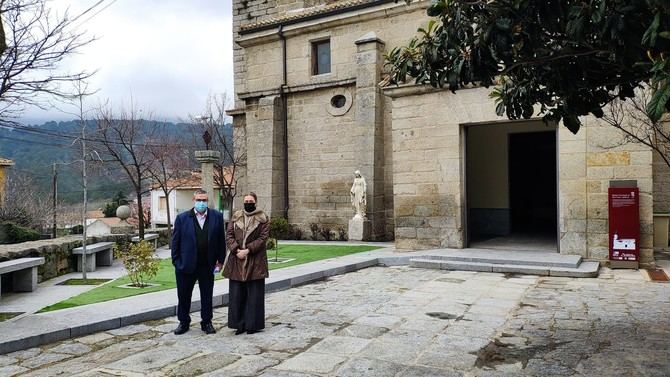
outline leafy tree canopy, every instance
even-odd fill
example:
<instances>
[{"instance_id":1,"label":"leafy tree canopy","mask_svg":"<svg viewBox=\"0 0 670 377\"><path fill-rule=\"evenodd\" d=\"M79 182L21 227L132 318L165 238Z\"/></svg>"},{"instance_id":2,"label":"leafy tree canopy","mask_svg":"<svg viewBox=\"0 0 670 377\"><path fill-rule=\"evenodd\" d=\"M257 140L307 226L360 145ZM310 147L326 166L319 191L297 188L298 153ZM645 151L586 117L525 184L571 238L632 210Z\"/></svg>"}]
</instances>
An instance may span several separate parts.
<instances>
[{"instance_id":1,"label":"leafy tree canopy","mask_svg":"<svg viewBox=\"0 0 670 377\"><path fill-rule=\"evenodd\" d=\"M491 95L497 102L496 112L511 119L530 118L535 114L534 106L538 106L546 121L561 121L575 134L580 128L579 116L590 114L602 118L604 107L616 98L625 99L634 97L636 88L647 84L654 93L646 108L651 119L658 120L670 106L670 0L433 0L427 12L433 18L426 29L419 29L420 36L411 40L408 45L391 50L386 57L392 83L405 82L409 75L419 83L429 83L435 87L448 87L452 92L469 85L496 86Z\"/></svg>"}]
</instances>

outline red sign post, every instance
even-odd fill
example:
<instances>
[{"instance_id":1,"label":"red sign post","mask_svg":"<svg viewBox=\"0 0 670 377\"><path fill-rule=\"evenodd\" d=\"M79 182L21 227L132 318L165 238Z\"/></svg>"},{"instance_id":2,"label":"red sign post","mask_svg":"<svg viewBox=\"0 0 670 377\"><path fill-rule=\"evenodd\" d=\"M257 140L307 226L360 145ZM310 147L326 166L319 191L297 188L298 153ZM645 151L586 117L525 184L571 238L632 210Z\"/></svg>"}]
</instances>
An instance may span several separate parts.
<instances>
[{"instance_id":1,"label":"red sign post","mask_svg":"<svg viewBox=\"0 0 670 377\"><path fill-rule=\"evenodd\" d=\"M637 268L639 262L640 248L639 194L639 189L635 187L623 188L625 187L611 187L608 189L609 213L609 257L612 267L632 267Z\"/></svg>"}]
</instances>

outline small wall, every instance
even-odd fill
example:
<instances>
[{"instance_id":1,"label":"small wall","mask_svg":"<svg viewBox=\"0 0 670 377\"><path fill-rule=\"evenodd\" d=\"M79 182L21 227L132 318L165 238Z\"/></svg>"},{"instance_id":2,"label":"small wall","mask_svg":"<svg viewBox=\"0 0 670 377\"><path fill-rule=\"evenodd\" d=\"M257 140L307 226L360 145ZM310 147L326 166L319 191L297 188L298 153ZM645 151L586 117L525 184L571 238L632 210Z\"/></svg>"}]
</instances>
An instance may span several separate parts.
<instances>
[{"instance_id":1,"label":"small wall","mask_svg":"<svg viewBox=\"0 0 670 377\"><path fill-rule=\"evenodd\" d=\"M82 240L80 235L73 235L64 237L6 245L0 245L0 262L27 257L45 257L45 264L39 267L38 272L38 281L40 282L72 272L76 271L76 257L71 253L74 248L82 246ZM113 235L107 235L88 237L90 244L100 242L129 242L132 235L123 235L125 234ZM151 229L146 232L159 233L158 245L161 246L167 244L167 229Z\"/></svg>"}]
</instances>

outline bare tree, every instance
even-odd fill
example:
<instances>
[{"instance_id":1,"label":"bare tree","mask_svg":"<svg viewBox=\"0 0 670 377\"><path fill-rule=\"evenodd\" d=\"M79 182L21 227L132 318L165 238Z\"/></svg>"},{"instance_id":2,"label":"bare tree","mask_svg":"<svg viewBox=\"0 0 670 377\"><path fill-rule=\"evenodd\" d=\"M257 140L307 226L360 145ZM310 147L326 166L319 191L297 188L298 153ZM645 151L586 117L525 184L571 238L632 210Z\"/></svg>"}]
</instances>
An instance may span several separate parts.
<instances>
[{"instance_id":1,"label":"bare tree","mask_svg":"<svg viewBox=\"0 0 670 377\"><path fill-rule=\"evenodd\" d=\"M13 119L21 113L26 106L45 107L45 96L60 96L68 94L68 87L63 84L85 79L91 76L90 72L59 73L57 69L63 60L94 40L94 37L87 37L84 32L77 31L76 26L101 6L105 0L101 0L72 17L67 11L61 16L48 7L48 0L1 0L0 5L0 18L4 27L0 32L0 121L6 124L14 124Z\"/></svg>"},{"instance_id":2,"label":"bare tree","mask_svg":"<svg viewBox=\"0 0 670 377\"><path fill-rule=\"evenodd\" d=\"M135 191L137 202L137 212L139 223L139 237L143 240L146 219L141 196L148 191L147 186L148 180L151 176L151 167L154 163L151 151L146 142L154 139L158 128L150 116L146 119L140 118L140 111L131 103L130 111L122 110L116 114L108 105L103 106L97 111L96 120L97 134L100 139L99 143L104 154L103 159L114 164L122 169L126 174Z\"/></svg>"},{"instance_id":3,"label":"bare tree","mask_svg":"<svg viewBox=\"0 0 670 377\"><path fill-rule=\"evenodd\" d=\"M650 148L657 153L670 168L670 124L662 118L658 121L654 121L648 115L647 110L647 104L651 98L651 93L649 90L641 89L636 92L636 96L625 100L614 100L602 119L609 125L621 131L624 138L617 144L620 145L627 143L640 143Z\"/></svg>"},{"instance_id":4,"label":"bare tree","mask_svg":"<svg viewBox=\"0 0 670 377\"><path fill-rule=\"evenodd\" d=\"M74 93L66 98L72 106L76 108L76 112L69 112L69 114L76 116L81 131L81 135L79 139L82 159L80 161L82 165L81 173L83 193L83 204L81 210L82 232L82 252L83 280L86 281L87 277L86 265L87 231L87 227L86 220L88 200L87 164L88 152L86 142L87 138L86 129L87 128L86 115L88 111L84 109L84 98L93 94L93 91L89 91L87 83L80 80L73 83L74 87Z\"/></svg>"},{"instance_id":5,"label":"bare tree","mask_svg":"<svg viewBox=\"0 0 670 377\"><path fill-rule=\"evenodd\" d=\"M214 184L220 188L224 209L232 209L233 200L237 194L238 181L242 171L246 167L247 159L244 136L240 134L235 135L229 117L224 113L229 101L226 93L216 95L212 94L208 96L204 113L198 116L191 116L192 123L195 127L195 135L204 133L206 130L213 138L209 149L218 150L221 154L221 159L214 167ZM201 138L196 138L196 142L202 142Z\"/></svg>"},{"instance_id":6,"label":"bare tree","mask_svg":"<svg viewBox=\"0 0 670 377\"><path fill-rule=\"evenodd\" d=\"M184 185L188 182L186 178L190 172L190 156L192 152L190 148L184 148L183 143L180 142L174 134L164 127L160 141L153 141L148 145L153 161L149 169L149 173L154 182L164 193L166 200L167 223L168 229L168 237L171 238L171 212L169 196L176 189Z\"/></svg>"},{"instance_id":7,"label":"bare tree","mask_svg":"<svg viewBox=\"0 0 670 377\"><path fill-rule=\"evenodd\" d=\"M42 231L51 218L53 213L49 195L44 195L37 191L37 186L30 175L11 169L8 172L5 191L8 199L0 208L0 220L5 221L10 221L18 225L36 230Z\"/></svg>"}]
</instances>

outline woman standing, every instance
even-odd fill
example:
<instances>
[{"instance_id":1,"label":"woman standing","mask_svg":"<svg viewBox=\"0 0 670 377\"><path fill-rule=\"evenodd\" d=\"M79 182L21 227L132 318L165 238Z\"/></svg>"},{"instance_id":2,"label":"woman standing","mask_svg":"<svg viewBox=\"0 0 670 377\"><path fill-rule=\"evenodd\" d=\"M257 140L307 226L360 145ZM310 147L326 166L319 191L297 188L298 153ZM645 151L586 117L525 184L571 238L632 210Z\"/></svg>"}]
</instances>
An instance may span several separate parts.
<instances>
[{"instance_id":1,"label":"woman standing","mask_svg":"<svg viewBox=\"0 0 670 377\"><path fill-rule=\"evenodd\" d=\"M252 334L264 329L264 294L265 280L268 276L268 266L266 248L266 242L269 236L269 223L268 218L263 211L256 208L257 197L255 193L251 192L244 196L244 210L237 211L231 219L226 232L226 241L229 252L224 268L223 275L229 279L228 327L236 330L236 336L245 332Z\"/></svg>"}]
</instances>

